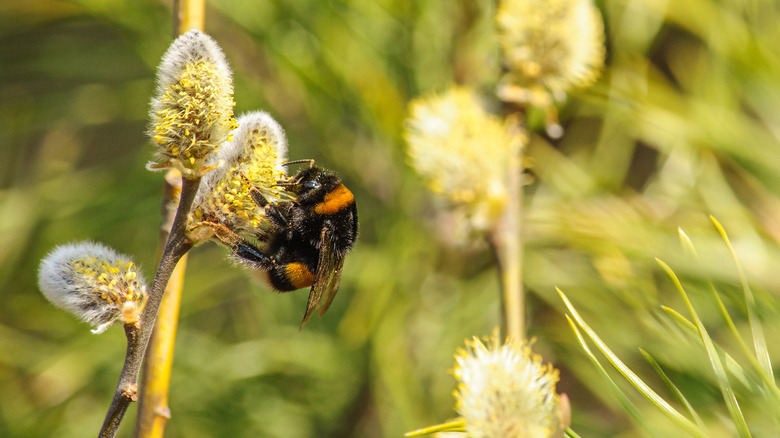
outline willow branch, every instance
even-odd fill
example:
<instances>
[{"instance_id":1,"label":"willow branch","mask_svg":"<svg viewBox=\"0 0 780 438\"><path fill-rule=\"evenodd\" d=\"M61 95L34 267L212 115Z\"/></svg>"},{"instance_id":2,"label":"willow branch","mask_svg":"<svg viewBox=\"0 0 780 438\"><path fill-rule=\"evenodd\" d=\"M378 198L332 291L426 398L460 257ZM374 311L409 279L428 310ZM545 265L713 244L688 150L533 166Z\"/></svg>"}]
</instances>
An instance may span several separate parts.
<instances>
[{"instance_id":1,"label":"willow branch","mask_svg":"<svg viewBox=\"0 0 780 438\"><path fill-rule=\"evenodd\" d=\"M126 357L112 401L98 438L109 438L114 437L129 403L135 400L135 393L140 369L153 330L156 317L168 282L177 263L193 245L186 237L186 229L188 221L188 214L200 182L200 177L196 179L183 179L180 201L173 224L152 284L148 294L148 299L137 328L132 330L138 333L132 336L128 335L128 347Z\"/></svg>"},{"instance_id":2,"label":"willow branch","mask_svg":"<svg viewBox=\"0 0 780 438\"><path fill-rule=\"evenodd\" d=\"M525 316L524 293L522 281L522 225L521 221L523 196L522 185L522 167L519 156L517 165L512 164L507 182L509 198L504 212L497 225L491 234L491 243L496 256L501 282L502 304L506 335L515 339L521 340L525 338Z\"/></svg>"},{"instance_id":3,"label":"willow branch","mask_svg":"<svg viewBox=\"0 0 780 438\"><path fill-rule=\"evenodd\" d=\"M134 434L135 438L160 438L164 436L164 429L171 416L168 401L175 343L187 256L185 254L177 265L166 287L144 362L141 386L139 390L140 398ZM205 18L205 0L174 0L174 34L179 35L193 28L203 29ZM163 224L160 235L160 252L168 238L179 192L181 188L180 180L177 176L179 172L172 170L166 176L163 197Z\"/></svg>"},{"instance_id":4,"label":"willow branch","mask_svg":"<svg viewBox=\"0 0 780 438\"><path fill-rule=\"evenodd\" d=\"M187 255L185 254L179 261L166 287L144 361L143 372L139 389L139 404L134 437L162 437L165 425L170 416L170 410L168 406L168 396L176 333ZM160 229L159 252L161 254L167 241L176 210L181 189L180 172L172 168L166 175L163 193L162 212L163 221Z\"/></svg>"},{"instance_id":5,"label":"willow branch","mask_svg":"<svg viewBox=\"0 0 780 438\"><path fill-rule=\"evenodd\" d=\"M509 158L507 180L507 203L503 213L490 235L491 245L495 253L501 281L502 305L506 335L520 341L525 338L525 295L522 281L523 251L522 229L523 205L523 161L524 147L520 139L524 137L522 125L523 115L522 110L508 103L505 108L509 129L514 130L513 135L514 140L513 153Z\"/></svg>"},{"instance_id":6,"label":"willow branch","mask_svg":"<svg viewBox=\"0 0 780 438\"><path fill-rule=\"evenodd\" d=\"M115 395L112 407L109 411L103 425L103 430L117 430L125 411L131 402L136 401L137 389L137 385L127 385L122 388L121 392ZM124 326L127 339L127 348L125 362L125 367L128 367L128 362L136 350L140 329L140 323L130 324ZM114 408L114 403L117 406ZM101 430L101 435L104 433Z\"/></svg>"}]
</instances>

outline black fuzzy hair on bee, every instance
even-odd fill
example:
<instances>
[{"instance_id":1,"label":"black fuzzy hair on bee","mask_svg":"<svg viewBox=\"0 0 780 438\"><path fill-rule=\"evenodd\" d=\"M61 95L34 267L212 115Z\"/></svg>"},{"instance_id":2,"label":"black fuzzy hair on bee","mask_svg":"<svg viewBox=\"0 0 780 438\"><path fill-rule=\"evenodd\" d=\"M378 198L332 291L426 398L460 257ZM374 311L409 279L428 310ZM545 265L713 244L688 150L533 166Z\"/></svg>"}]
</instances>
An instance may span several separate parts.
<instances>
[{"instance_id":1,"label":"black fuzzy hair on bee","mask_svg":"<svg viewBox=\"0 0 780 438\"><path fill-rule=\"evenodd\" d=\"M238 242L234 247L234 255L240 262L267 272L271 286L280 291L288 291L311 286L306 312L301 325L305 324L318 307L320 316L328 309L338 289L345 257L355 243L358 233L358 223L356 203L353 195L334 173L312 166L301 170L290 179L278 183L297 196L293 201L269 202L258 193L254 197L257 203L265 208L267 217L272 224L271 239L261 248L245 241Z\"/></svg>"}]
</instances>

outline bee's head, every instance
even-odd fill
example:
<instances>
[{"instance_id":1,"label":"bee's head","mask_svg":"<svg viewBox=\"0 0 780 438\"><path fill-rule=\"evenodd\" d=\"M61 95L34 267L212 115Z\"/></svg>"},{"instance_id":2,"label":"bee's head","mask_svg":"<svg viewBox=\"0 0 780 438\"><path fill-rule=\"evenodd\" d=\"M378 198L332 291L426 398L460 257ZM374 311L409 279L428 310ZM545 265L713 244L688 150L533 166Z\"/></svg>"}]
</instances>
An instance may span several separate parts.
<instances>
[{"instance_id":1,"label":"bee's head","mask_svg":"<svg viewBox=\"0 0 780 438\"><path fill-rule=\"evenodd\" d=\"M340 178L318 167L310 167L300 171L286 183L287 189L297 195L297 200L300 204L305 205L315 204L321 202L325 196L341 184Z\"/></svg>"}]
</instances>

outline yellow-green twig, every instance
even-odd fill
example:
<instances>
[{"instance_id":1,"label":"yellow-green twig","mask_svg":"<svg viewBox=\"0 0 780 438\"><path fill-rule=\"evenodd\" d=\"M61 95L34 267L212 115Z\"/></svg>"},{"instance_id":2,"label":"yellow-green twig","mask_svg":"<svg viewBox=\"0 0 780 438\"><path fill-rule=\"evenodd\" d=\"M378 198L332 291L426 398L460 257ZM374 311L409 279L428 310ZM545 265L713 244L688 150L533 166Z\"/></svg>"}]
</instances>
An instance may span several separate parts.
<instances>
[{"instance_id":1,"label":"yellow-green twig","mask_svg":"<svg viewBox=\"0 0 780 438\"><path fill-rule=\"evenodd\" d=\"M522 232L523 192L522 182L523 174L522 143L518 142L510 158L509 169L507 177L507 203L504 211L497 225L491 235L492 244L495 252L501 276L502 298L506 335L520 341L525 338L525 305L522 278L523 251ZM511 129L521 130L520 121L522 117L519 112L510 113L507 117L510 122ZM521 135L513 136L519 139Z\"/></svg>"},{"instance_id":2,"label":"yellow-green twig","mask_svg":"<svg viewBox=\"0 0 780 438\"><path fill-rule=\"evenodd\" d=\"M168 406L168 398L175 340L187 256L185 254L176 266L166 288L157 317L154 330L146 354L140 390L139 406L134 436L139 438L162 437L164 433L164 428L170 416L170 410ZM175 211L180 189L180 172L171 169L166 177L163 198L163 223L160 233L160 246L165 245L170 227L171 213Z\"/></svg>"}]
</instances>

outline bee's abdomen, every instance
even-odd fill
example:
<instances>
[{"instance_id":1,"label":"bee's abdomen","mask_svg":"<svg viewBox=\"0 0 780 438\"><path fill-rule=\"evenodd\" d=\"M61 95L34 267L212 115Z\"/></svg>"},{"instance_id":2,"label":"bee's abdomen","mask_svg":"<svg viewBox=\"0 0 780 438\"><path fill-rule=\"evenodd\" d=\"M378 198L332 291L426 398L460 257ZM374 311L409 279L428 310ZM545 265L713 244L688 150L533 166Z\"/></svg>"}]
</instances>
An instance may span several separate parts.
<instances>
[{"instance_id":1,"label":"bee's abdomen","mask_svg":"<svg viewBox=\"0 0 780 438\"><path fill-rule=\"evenodd\" d=\"M299 289L309 287L313 284L315 276L313 272L302 263L297 262L294 262L283 265L277 266L269 272L269 281L274 289L281 291L290 291Z\"/></svg>"}]
</instances>

